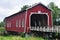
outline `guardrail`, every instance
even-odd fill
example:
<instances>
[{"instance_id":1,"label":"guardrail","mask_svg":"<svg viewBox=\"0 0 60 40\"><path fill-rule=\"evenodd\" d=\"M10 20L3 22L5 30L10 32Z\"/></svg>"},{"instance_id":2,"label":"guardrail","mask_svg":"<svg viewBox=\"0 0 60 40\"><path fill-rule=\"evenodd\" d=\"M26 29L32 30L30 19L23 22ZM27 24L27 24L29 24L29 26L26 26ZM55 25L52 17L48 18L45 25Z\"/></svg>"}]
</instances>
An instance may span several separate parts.
<instances>
[{"instance_id":1,"label":"guardrail","mask_svg":"<svg viewBox=\"0 0 60 40\"><path fill-rule=\"evenodd\" d=\"M40 27L36 26L38 27L33 27L33 25L30 29L30 30L39 31L50 32L60 32L60 26L56 26L50 27L41 27L43 26Z\"/></svg>"}]
</instances>

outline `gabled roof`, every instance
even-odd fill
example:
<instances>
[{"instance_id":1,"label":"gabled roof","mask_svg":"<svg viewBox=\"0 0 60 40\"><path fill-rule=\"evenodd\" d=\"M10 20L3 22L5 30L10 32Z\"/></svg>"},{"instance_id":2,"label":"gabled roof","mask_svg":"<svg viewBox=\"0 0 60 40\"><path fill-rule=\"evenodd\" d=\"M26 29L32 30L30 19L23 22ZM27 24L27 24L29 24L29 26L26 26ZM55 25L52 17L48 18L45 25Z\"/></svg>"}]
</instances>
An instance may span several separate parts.
<instances>
[{"instance_id":1,"label":"gabled roof","mask_svg":"<svg viewBox=\"0 0 60 40\"><path fill-rule=\"evenodd\" d=\"M49 8L41 3L35 3L35 4L31 6L32 7L25 9L27 10L34 7L38 5L42 5L43 6L49 10L51 11L53 10Z\"/></svg>"},{"instance_id":2,"label":"gabled roof","mask_svg":"<svg viewBox=\"0 0 60 40\"><path fill-rule=\"evenodd\" d=\"M27 11L25 10L21 11L19 11L19 12L7 17L5 19L9 18L18 14L22 14L20 13Z\"/></svg>"},{"instance_id":3,"label":"gabled roof","mask_svg":"<svg viewBox=\"0 0 60 40\"><path fill-rule=\"evenodd\" d=\"M13 16L21 13L26 11L27 10L28 10L38 5L42 5L43 6L49 10L51 11L51 9L41 3L37 3L33 5L25 10L21 11L19 11L19 12L7 17L5 19L9 18Z\"/></svg>"}]
</instances>

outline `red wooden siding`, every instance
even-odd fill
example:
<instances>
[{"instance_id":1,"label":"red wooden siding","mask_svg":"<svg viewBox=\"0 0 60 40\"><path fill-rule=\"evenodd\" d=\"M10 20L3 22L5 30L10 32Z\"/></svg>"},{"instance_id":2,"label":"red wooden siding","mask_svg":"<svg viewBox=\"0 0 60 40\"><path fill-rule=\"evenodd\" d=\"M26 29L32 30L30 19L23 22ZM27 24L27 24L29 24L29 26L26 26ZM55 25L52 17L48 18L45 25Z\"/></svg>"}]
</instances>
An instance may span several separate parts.
<instances>
[{"instance_id":1,"label":"red wooden siding","mask_svg":"<svg viewBox=\"0 0 60 40\"><path fill-rule=\"evenodd\" d=\"M30 25L29 20L30 20L29 17L31 13L32 12L36 12L41 11L43 13L47 13L49 17L49 26L52 27L52 22L51 11L46 8L45 7L41 5L38 5L32 8L27 10L27 15L26 26L27 27L26 30L28 32L31 30L27 28L29 28L29 23Z\"/></svg>"},{"instance_id":2,"label":"red wooden siding","mask_svg":"<svg viewBox=\"0 0 60 40\"><path fill-rule=\"evenodd\" d=\"M25 22L25 12L21 13L23 14L16 15L7 19L6 22L6 23L11 22L11 27L7 27L6 25L6 30L11 31L22 32L24 32L24 29L25 25L23 28L21 24L20 23L21 27L19 27L19 21L23 22L22 21L23 17ZM18 21L18 27L16 27L16 21Z\"/></svg>"},{"instance_id":3,"label":"red wooden siding","mask_svg":"<svg viewBox=\"0 0 60 40\"><path fill-rule=\"evenodd\" d=\"M21 32L25 32L29 33L30 31L30 22L29 24L30 20L30 16L32 12L36 12L41 11L43 13L47 13L48 17L49 15L49 21L48 19L49 23L48 27L52 27L52 15L51 10L47 8L41 4L39 4L25 11L18 13L15 15L13 15L5 19L6 26L6 30L9 31L11 31ZM24 27L22 27L22 22L23 18L25 22L23 23L25 23ZM8 23L11 22L11 26L10 24L11 27L7 27L7 23ZM16 23L16 20L18 22ZM19 23L20 21L21 23L21 24ZM18 24L19 25L15 25L17 24ZM16 28L16 26L17 26L17 27ZM21 27L20 28L20 26L21 26Z\"/></svg>"}]
</instances>

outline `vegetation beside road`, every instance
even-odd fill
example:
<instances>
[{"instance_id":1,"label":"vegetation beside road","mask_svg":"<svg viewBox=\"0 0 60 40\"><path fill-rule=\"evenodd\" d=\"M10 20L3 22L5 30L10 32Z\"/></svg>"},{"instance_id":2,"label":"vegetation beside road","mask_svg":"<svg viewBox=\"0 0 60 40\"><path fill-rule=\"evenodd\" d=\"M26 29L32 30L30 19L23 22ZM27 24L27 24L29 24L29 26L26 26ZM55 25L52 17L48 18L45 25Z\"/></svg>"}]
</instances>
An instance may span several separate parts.
<instances>
[{"instance_id":1,"label":"vegetation beside road","mask_svg":"<svg viewBox=\"0 0 60 40\"><path fill-rule=\"evenodd\" d=\"M44 40L44 39L36 37L26 37L14 36L10 35L12 36L0 36L0 40Z\"/></svg>"},{"instance_id":2,"label":"vegetation beside road","mask_svg":"<svg viewBox=\"0 0 60 40\"><path fill-rule=\"evenodd\" d=\"M0 32L6 31L5 30L5 28L4 27L0 27Z\"/></svg>"},{"instance_id":3,"label":"vegetation beside road","mask_svg":"<svg viewBox=\"0 0 60 40\"><path fill-rule=\"evenodd\" d=\"M22 37L19 35L11 35L5 36L1 35L1 33L0 34L0 40L45 40L43 38L39 37L31 37L33 36L29 37ZM0 32L3 32L5 31L4 27L0 27Z\"/></svg>"}]
</instances>

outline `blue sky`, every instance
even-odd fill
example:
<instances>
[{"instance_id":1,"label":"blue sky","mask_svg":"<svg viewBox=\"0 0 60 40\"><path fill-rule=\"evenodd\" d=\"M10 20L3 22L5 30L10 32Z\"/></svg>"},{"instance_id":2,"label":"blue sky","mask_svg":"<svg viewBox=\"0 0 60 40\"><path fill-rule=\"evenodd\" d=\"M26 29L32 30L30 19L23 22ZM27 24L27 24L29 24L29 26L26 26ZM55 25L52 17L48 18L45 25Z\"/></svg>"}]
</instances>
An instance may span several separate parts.
<instances>
[{"instance_id":1,"label":"blue sky","mask_svg":"<svg viewBox=\"0 0 60 40\"><path fill-rule=\"evenodd\" d=\"M4 20L4 18L13 14L19 11L20 11L21 7L24 5L33 5L33 4L41 2L43 4L47 6L50 2L54 2L60 9L60 0L0 0L0 22Z\"/></svg>"}]
</instances>

